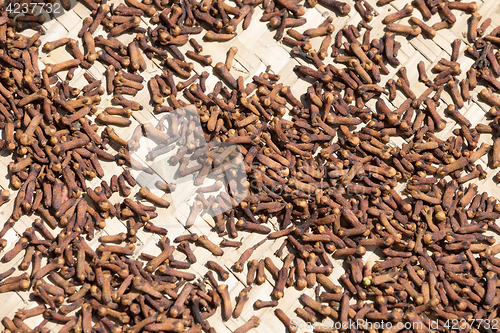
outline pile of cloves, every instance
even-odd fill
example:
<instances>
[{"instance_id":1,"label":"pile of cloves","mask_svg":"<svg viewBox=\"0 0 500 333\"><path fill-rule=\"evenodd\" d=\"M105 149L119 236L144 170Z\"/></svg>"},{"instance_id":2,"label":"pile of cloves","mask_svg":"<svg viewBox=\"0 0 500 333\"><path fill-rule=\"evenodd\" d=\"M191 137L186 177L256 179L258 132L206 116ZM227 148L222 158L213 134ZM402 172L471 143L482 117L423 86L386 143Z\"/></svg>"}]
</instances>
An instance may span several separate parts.
<instances>
[{"instance_id":1,"label":"pile of cloves","mask_svg":"<svg viewBox=\"0 0 500 333\"><path fill-rule=\"evenodd\" d=\"M15 267L0 274L0 292L30 290L39 305L2 320L6 332L48 332L48 321L64 324L59 332L97 332L216 331L206 320L220 308L222 321L240 317L253 284L265 284L267 270L275 285L268 300L260 299L251 304L255 310L278 306L287 288L315 288L315 297L302 294L296 314L310 324L328 319L344 324L363 319L367 325L356 330L369 330L368 322L408 322L427 326L413 331L450 331L454 321L470 332L491 332L497 318L500 245L485 231L499 232L500 203L470 181L488 178L480 160L488 157L490 169L500 167L499 108L499 63L500 27L487 34L491 21L478 16L476 3L418 0L412 2L423 18L415 17L412 3L382 19L388 30L381 39L370 37L370 23L378 13L367 1L355 1L354 8L362 17L360 24L343 26L333 37L335 19L329 16L317 27L300 32L306 7L317 5L315 0L303 5L293 1L235 1L235 7L223 1L182 2L129 0L117 6L84 0L92 15L84 20L77 40L64 38L41 45L43 15L13 16L3 10L0 24L0 96L0 125L4 133L0 147L12 155L9 171L11 188L17 191L12 215L0 231L0 249L9 244L3 238L23 215L30 215L35 222L1 258L6 263L24 253L18 268L27 272L14 276ZM193 174L195 186L212 176L219 182L198 189L186 226L208 211L215 219L214 232L224 239L217 245L206 236L192 233L169 240L167 230L151 222L170 202L141 187L138 194L155 205L151 206L130 197L137 184L128 169L93 188L86 186L87 179L106 177L101 161L113 162L150 173L154 172L131 156L143 135L159 144L146 158L149 162L171 151L176 153L167 161L183 176ZM204 40L219 42L233 39L239 27L249 28L256 5L265 8L261 19L277 30L275 38L292 47L292 55L302 57L313 66L296 66L295 71L313 82L303 96L296 96L269 70L253 77L251 84L230 73L238 49L230 48L225 61L212 65L219 80L212 90L205 85L210 72L196 73L186 57L208 67L213 61L192 35L203 34ZM397 34L431 37L455 24L457 10L470 14L467 55L476 60L470 69L460 68L461 40L453 41L451 59L442 59L431 69L436 75L431 79L423 61L418 64L419 81L428 87L419 97L412 90L406 67L399 67L398 77L381 86L391 67L399 66ZM226 283L231 273L215 261L206 262L209 272L201 279L186 270L197 262L194 247L203 247L215 256L223 256L225 247L241 247L240 232L265 233L268 238L244 250L231 270L246 273L246 287L232 300ZM209 149L221 142L236 145L244 157L249 193L241 202L229 191L211 195L224 186L220 178L225 162L212 158ZM148 86L155 114L162 114L157 126L140 124L129 140L122 139L112 126L130 126L133 114L144 107L132 98ZM474 96L472 91L483 85L479 97L491 105L492 123L473 125L460 111ZM134 253L138 230L159 234L161 254ZM88 69L97 61L106 65L104 84L85 72L85 87L72 87L69 83L79 68ZM126 222L128 232L100 236L97 250L87 243L113 216ZM74 59L38 68L38 52L48 52L64 46ZM268 241L283 240L275 255L284 262L279 268L271 258L255 258L254 251ZM162 72L146 82L141 74L149 66L145 58L162 60ZM345 2L323 0L318 3L346 16L351 6ZM297 331L289 316L279 309L274 312L290 333ZM459 125L447 140L434 133L444 130L451 119ZM380 248L381 260L374 263L363 261L368 249ZM346 272L333 282L334 260L342 260ZM255 315L235 332L244 333L260 324ZM181 120L172 111L194 105L194 112ZM36 328L28 327L23 320L40 315L44 318ZM115 105L100 111L99 104L107 92ZM407 98L395 109L387 104L396 100L398 90ZM159 181L156 187L175 194L175 185ZM135 39L126 46L117 37L134 32ZM425 22L438 12L444 20L429 27ZM480 134L494 134L493 145L480 142ZM39 30L30 37L15 33L26 28ZM313 50L310 39L323 37L319 50ZM407 140L401 147L390 144L392 136ZM453 103L443 107L442 93L449 93ZM194 130L195 117L199 117L204 133ZM109 35L93 36L100 24ZM173 259L175 250L186 255L185 261ZM109 198L116 192L123 202L113 204ZM189 43L193 49L183 54L178 47ZM9 200L9 191L2 191L1 204ZM279 230L272 230L271 218L277 218ZM141 19L148 20L152 27L143 28ZM66 80L59 79L60 71L67 71ZM411 25L398 23L407 16ZM335 331L316 327L315 332ZM379 0L377 7L391 2ZM114 156L108 146L119 151ZM190 159L199 163L188 167ZM208 145L196 145L203 139Z\"/></svg>"}]
</instances>

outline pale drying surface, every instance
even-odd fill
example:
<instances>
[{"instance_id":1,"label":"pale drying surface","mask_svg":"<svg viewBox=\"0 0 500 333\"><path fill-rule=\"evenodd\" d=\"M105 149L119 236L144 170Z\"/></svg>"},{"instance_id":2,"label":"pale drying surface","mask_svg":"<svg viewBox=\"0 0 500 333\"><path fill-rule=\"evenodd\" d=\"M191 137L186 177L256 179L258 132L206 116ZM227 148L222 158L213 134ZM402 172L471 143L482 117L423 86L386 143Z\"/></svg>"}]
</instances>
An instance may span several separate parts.
<instances>
[{"instance_id":1,"label":"pale drying surface","mask_svg":"<svg viewBox=\"0 0 500 333\"><path fill-rule=\"evenodd\" d=\"M272 72L282 75L280 82L291 87L294 94L299 97L311 83L298 79L292 68L298 64L307 64L303 60L291 56L289 47L274 40L275 31L269 31L265 23L259 21L263 11L261 7L257 7L249 29L244 32L239 26L237 37L228 42L208 44L202 40L202 34L193 36L204 46L203 54L211 54L214 64L225 60L227 51L231 46L237 46L239 50L232 72L235 77L242 75L248 83L270 64ZM412 89L417 96L427 88L418 81L417 63L423 59L430 75L430 68L441 58L449 59L451 51L451 42L457 38L463 39L459 61L463 65L461 79L465 77L465 71L474 62L462 53L469 43L466 37L470 15L457 11L453 11L458 20L452 29L438 31L436 37L432 40L420 36L410 39L398 34L395 39L403 44L398 56L402 65L407 67ZM219 311L208 320L218 333L230 332L244 323L253 315L261 317L261 325L252 332L285 332L284 327L274 314L274 309L254 310L252 304L256 299L269 300L274 281L267 271L268 280L262 285L253 287L240 318L222 322ZM207 270L204 266L205 260L216 260L232 273L227 283L233 300L246 285L246 269L241 273L232 272L231 266L245 249L264 239L263 235L239 232L239 237L243 239L243 246L238 249L227 248L223 257L214 257L205 249L196 247L195 251L198 261L188 270L203 275ZM83 19L91 13L83 4L76 4L72 10L46 23L47 34L41 37L43 43L63 37L76 38ZM300 31L315 27L329 15L334 18L335 32L347 24L357 25L361 18L354 8L354 1L347 0L352 9L350 14L342 17L319 5L306 11L307 24L296 29ZM134 112L132 126L125 128L113 127L122 138L128 138L139 122L156 121L162 116L153 115L148 89L144 88L134 99L144 105L144 110ZM36 306L29 298L29 293L10 292L0 295L0 318L7 316L12 318L16 310ZM474 126L478 123L486 123L485 113L490 107L478 99L478 88L472 94L472 99L461 111ZM409 1L397 0L381 8L375 6L375 0L368 0L380 14L370 23L373 27L371 38L379 38L384 34L382 19L389 13L402 8ZM278 304L290 318L298 318L293 311L299 306L298 298L303 292L313 296L315 290L309 289L298 291L294 287L286 289L284 298ZM170 239L188 232L174 217L171 210L158 208L159 217L151 221L156 224L168 225ZM479 14L486 18L492 18L492 23L487 33L500 24L500 2L493 0L477 1ZM141 253L157 254L161 251L156 244L159 237L139 230L135 256ZM475 180L480 192L486 191L500 200L500 187L491 180L496 171L487 169L487 156L478 161L489 173L486 180ZM34 217L23 216L6 235L8 245L2 253L11 249L25 229L30 227ZM273 254L284 240L273 241L268 241L256 251L251 259L270 257L281 267L280 259ZM98 232L90 245L96 248L100 234L114 234L127 231L125 225L115 218L107 221L106 229ZM55 63L73 57L63 48L59 48L49 54L40 53L42 63ZM213 222L208 217L205 221L199 221L189 232L208 235ZM158 60L148 61L148 70L142 73L146 81L161 71ZM97 62L87 71L95 78L105 82L103 65ZM121 173L122 169L115 164L102 162L106 173L105 180L109 181L111 175ZM69 85L80 88L87 83L83 76L84 70L79 68ZM6 221L12 211L14 199L0 208L0 221ZM23 250L19 255L7 264L0 263L0 272L19 265L24 254ZM446 139L457 125L447 117L448 126L437 135ZM0 159L1 172L7 175L7 166L12 157L3 155ZM330 278L335 281L345 272L338 262ZM137 179L142 186L153 184L155 180L153 176ZM442 115L446 103L452 102L450 96L444 91L440 111ZM194 62L196 74L206 70L213 74L212 69ZM388 67L392 73L382 78L383 85L389 78L394 78L398 68ZM41 316L25 320L32 328L41 321ZM398 96L392 103L398 105L407 98L398 90ZM9 179L0 176L0 187L9 188ZM322 37L312 39L313 48L319 48ZM109 96L100 103L103 108L111 105ZM214 232L208 237L218 244L221 240ZM46 327L58 332L59 326L49 322ZM129 42L133 35L125 35L118 38L124 42ZM212 87L215 83L215 78L212 74L206 84ZM364 260L376 260L376 254L365 255ZM481 140L491 143L490 135L482 135ZM88 186L98 186L101 180L96 178ZM435 14L427 24L431 25L439 19ZM148 27L147 18L143 18L141 26ZM105 34L101 26L94 35ZM413 15L421 19L419 10L414 10ZM184 51L192 48L187 44L180 49ZM115 0L107 2L117 4L122 1ZM65 79L66 72L59 74ZM331 62L330 56L324 62ZM373 106L374 100L367 104ZM10 196L15 199L16 192Z\"/></svg>"}]
</instances>

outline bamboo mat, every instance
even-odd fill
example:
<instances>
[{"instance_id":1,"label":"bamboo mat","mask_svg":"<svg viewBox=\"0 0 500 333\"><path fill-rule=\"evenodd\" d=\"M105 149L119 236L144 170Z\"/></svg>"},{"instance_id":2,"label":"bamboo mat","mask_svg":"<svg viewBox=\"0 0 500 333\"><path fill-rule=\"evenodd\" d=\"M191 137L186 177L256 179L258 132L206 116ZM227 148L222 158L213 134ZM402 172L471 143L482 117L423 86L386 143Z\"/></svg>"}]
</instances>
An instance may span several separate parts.
<instances>
[{"instance_id":1,"label":"bamboo mat","mask_svg":"<svg viewBox=\"0 0 500 333\"><path fill-rule=\"evenodd\" d=\"M290 87L295 96L301 96L311 83L297 77L292 68L298 64L307 64L301 59L291 56L289 47L274 40L275 31L269 31L265 22L259 21L263 11L259 5L255 11L249 29L244 32L239 25L237 37L227 42L205 42L202 38L203 34L193 36L204 48L202 54L210 55L213 60L212 66L225 60L228 49L232 46L238 46L238 52L231 72L235 77L242 75L246 83L270 66L272 72L281 76L280 82ZM396 38L402 45L397 58L407 69L412 89L418 97L427 87L418 81L417 63L424 60L428 75L432 75L430 70L441 58L450 59L452 41L459 37L462 41L459 62L463 65L461 79L465 77L465 70L474 62L463 54L469 44L467 37L469 15L459 11L453 11L457 18L456 24L449 30L439 30L433 40L420 36L410 38L397 34ZM274 281L266 270L267 280L263 285L254 285L249 294L249 298L240 317L224 322L220 319L220 309L208 320L218 333L232 332L254 315L260 317L262 324L252 332L284 332L285 328L274 314L274 307L254 311L253 304L256 299L269 300ZM214 257L206 249L193 247L197 260L188 271L202 275L208 270L204 265L207 260L214 260L224 266L232 274L227 281L232 301L246 285L246 264L243 273L232 272L231 267L245 249L266 237L255 233L238 232L244 244L239 249L225 248L223 257ZM84 5L76 1L71 11L59 15L44 24L47 32L41 37L42 43L64 37L77 38L83 19L91 13ZM189 210L183 210L181 206L176 213L172 207L168 209L158 208L159 216L153 220L154 224L168 227L170 239L188 233L205 234L218 245L221 239L210 230L214 224L210 217L200 218L188 232L176 218L175 213L189 215ZM347 0L352 9L348 15L340 16L320 5L306 9L307 24L296 29L301 32L307 29L316 27L329 15L334 18L335 33L345 25L357 25L362 18L354 9L354 1ZM154 115L150 100L149 90L145 87L134 99L143 105L144 109L133 113L132 125L128 127L113 127L122 138L129 138L139 123L157 122L161 116ZM7 316L11 319L17 310L37 306L29 297L29 293L10 292L0 295L0 318ZM374 0L367 0L380 13L369 23L373 28L370 38L380 38L384 33L382 18L402 8L408 0L396 0L383 7L377 7ZM472 99L461 111L474 127L478 123L486 123L485 113L490 107L478 99L479 86L471 93ZM285 296L279 302L279 306L290 318L300 320L293 311L299 306L298 297L304 293L314 296L314 289L298 291L294 287L285 289ZM134 257L138 257L141 252L155 255L161 253L157 243L159 237L139 230ZM492 23L486 34L500 24L500 2L493 0L477 1L478 12L484 18L492 18ZM500 188L492 179L496 172L487 167L487 155L478 162L489 172L485 180L474 180L480 192L485 191L500 200ZM5 236L8 244L3 253L11 249L25 229L30 227L35 216L23 216ZM267 241L255 251L251 259L270 257L279 268L282 264L274 254L284 240L279 239L274 241ZM117 218L106 220L107 224L105 230L97 231L94 239L89 243L95 250L100 235L126 232L126 226ZM62 47L47 54L40 51L40 61L45 64L61 62L73 57ZM149 78L163 71L159 61L146 59L149 67L142 74L147 82ZM137 180L140 186L149 186L156 195L164 194L153 186L159 175L149 176L142 174ZM0 221L6 221L12 212L16 193L11 190L11 201L0 208ZM207 81L207 87L213 87L217 80L212 68L204 67L193 61L195 72L199 74L205 70L212 74ZM96 61L88 71L95 79L100 79L105 83L104 66ZM115 164L102 162L106 175L103 179L109 182L111 175L121 173L123 169ZM79 68L69 85L82 88L87 83L83 76L85 69ZM7 264L0 263L0 272L19 265L24 255L24 250ZM445 140L457 126L450 118L446 118L448 123L445 129L436 134ZM341 261L334 261L335 267L330 278L335 282L344 272ZM0 172L7 175L7 165L12 159L4 154L0 159ZM381 85L391 78L395 79L398 68L388 67L391 73L382 77ZM441 96L440 115L451 98L445 91ZM25 323L34 328L41 320L41 316L27 319ZM406 98L399 90L396 99L391 103L398 107ZM100 107L111 106L111 96L104 95ZM0 176L0 186L5 189L9 188L9 178ZM378 257L372 251L362 258L366 261L375 261ZM133 35L124 35L118 38L126 44L132 40ZM312 38L313 48L319 48L322 37ZM57 333L60 326L50 322L46 327ZM95 178L88 186L99 186L101 179ZM93 36L106 35L100 26ZM402 140L397 138L390 142L394 145L401 145ZM427 24L431 25L439 19L435 14ZM480 138L491 144L491 137L484 135ZM142 27L148 27L148 19L143 17ZM421 19L419 10L414 10L413 15ZM184 52L191 48L188 44L180 48ZM118 195L114 194L110 201L117 202ZM61 72L60 77L64 80L67 72ZM118 5L120 0L107 1ZM328 63L333 60L328 56L324 63ZM374 99L367 105L374 108ZM176 252L181 260L185 256ZM165 195L165 199L171 199L170 195ZM400 23L407 23L407 18Z\"/></svg>"}]
</instances>

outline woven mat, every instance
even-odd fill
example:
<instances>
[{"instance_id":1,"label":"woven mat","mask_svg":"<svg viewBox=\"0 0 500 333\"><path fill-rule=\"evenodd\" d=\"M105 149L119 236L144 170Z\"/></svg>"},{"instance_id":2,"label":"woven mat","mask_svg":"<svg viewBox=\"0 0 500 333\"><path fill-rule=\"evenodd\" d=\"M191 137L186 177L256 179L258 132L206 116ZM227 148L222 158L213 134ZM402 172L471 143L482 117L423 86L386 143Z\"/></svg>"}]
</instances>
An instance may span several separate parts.
<instances>
[{"instance_id":1,"label":"woven mat","mask_svg":"<svg viewBox=\"0 0 500 333\"><path fill-rule=\"evenodd\" d=\"M280 82L290 87L295 96L300 96L305 92L310 83L297 77L292 68L298 64L307 64L301 59L291 56L289 47L273 39L275 33L269 30L265 22L259 22L263 9L257 6L249 30L243 31L239 26L237 37L227 42L219 43L202 41L202 34L193 36L204 48L203 54L211 55L214 64L225 61L228 49L232 46L237 46L238 50L232 70L233 77L243 76L246 83L270 66L272 72L281 76ZM433 66L442 58L449 59L451 52L451 42L458 37L463 41L458 61L463 65L461 79L465 77L465 69L469 68L473 60L465 56L463 52L469 44L467 37L469 15L459 11L453 11L458 20L451 30L439 30L433 40L420 36L410 38L398 34L395 39L403 44L397 58L407 68L411 87L417 96L427 88L418 81L417 62L424 61L428 74ZM257 311L252 308L256 299L269 300L274 281L266 270L267 280L263 285L255 285L249 294L249 298L240 317L224 322L220 319L220 309L208 320L218 333L230 332L244 323L254 314L261 318L261 325L252 332L285 332L284 327L274 314L274 309L267 308ZM204 248L193 248L198 260L188 271L202 275L208 270L203 264L208 260L215 260L232 273L227 281L232 301L246 285L246 264L243 273L232 272L231 267L245 249L266 237L255 233L239 232L243 244L239 249L226 248L223 256L215 258ZM71 11L59 15L44 24L47 33L41 37L42 43L64 37L75 38L85 17L91 13L83 4L76 3ZM152 221L156 224L167 225L170 239L190 232L208 235L213 242L219 243L221 239L209 230L214 224L210 217L196 223L188 232L176 219L171 208L167 209L158 208L159 216ZM299 32L316 27L330 14L334 19L335 32L347 24L357 25L362 18L353 8L348 16L340 16L318 4L315 8L306 8L307 24L298 28ZM143 89L134 99L144 106L143 111L134 111L131 127L113 127L122 138L129 138L139 123L156 122L160 118L153 113L148 89ZM29 293L10 292L0 295L0 318L7 316L12 318L17 310L30 308L38 305L29 298ZM461 111L474 127L478 123L486 123L485 113L490 107L478 99L479 87L471 93L472 99ZM379 13L370 24L373 28L371 38L381 37L384 33L382 20L386 15L402 8L409 1L397 0L383 7L377 7L374 0L367 0ZM279 306L290 318L299 320L293 311L299 306L298 297L304 293L314 296L314 289L299 291L292 287L286 289L284 298L279 301ZM492 18L492 23L486 34L500 23L500 2L493 0L477 1L479 14L484 18ZM155 255L161 252L156 244L159 238L139 230L135 258L142 252ZM487 169L487 155L478 162L489 172L486 180L473 180L479 187L480 192L486 191L500 200L500 188L491 180L496 171ZM23 216L5 236L8 244L3 252L10 250L25 229L31 226L33 217ZM274 254L284 240L269 240L256 250L251 259L270 257L279 268L282 264ZM126 226L115 218L106 220L107 226L97 233L90 245L95 249L100 235L126 232ZM73 57L63 48L59 48L47 54L40 52L40 62L47 64L67 60ZM159 62L146 59L148 63L147 71L142 74L147 82L149 78L162 72ZM122 173L122 168L113 163L103 163L106 175L103 179L109 182L111 175ZM94 78L105 81L104 74L105 68L101 63L96 62L88 71ZM142 186L148 186L158 195L164 194L152 185L159 175L149 177L141 176L137 182ZM88 83L83 76L84 70L79 68L70 84L74 87L82 87ZM0 208L0 220L6 221L12 212L14 199ZM19 265L24 255L24 251L7 264L0 263L0 272ZM445 140L457 126L451 119L447 118L448 123L445 129L437 134ZM336 262L331 278L335 282L344 272L341 262ZM388 67L391 73L382 77L382 85L390 78L396 79L397 68ZM7 170L7 165L11 160L11 156L0 156L0 170ZM442 115L446 104L453 102L447 93L443 93L440 111ZM193 62L198 75L205 70L211 73L213 69ZM406 98L400 91L392 104L398 107ZM40 316L26 320L26 324L35 327L41 320ZM104 95L100 107L111 106L111 96ZM9 179L0 176L0 186L5 189L9 188ZM318 37L311 40L314 49L318 49L322 39ZM217 80L212 74L207 81L207 87L213 87ZM132 34L118 37L122 42L127 43L133 39ZM372 251L362 259L374 261L378 258ZM60 326L50 322L46 327L57 332ZM101 180L96 177L88 186L98 186ZM484 135L480 138L491 144L491 136ZM94 35L106 35L100 26ZM434 15L428 24L436 23L439 15ZM145 17L140 25L146 28L148 23ZM413 15L421 19L419 10L414 10ZM191 48L188 44L180 48L184 52ZM116 193L110 200L117 203ZM374 108L374 99L367 105ZM122 1L115 0L107 2L117 4ZM64 80L66 72L58 74ZM185 257L176 251L181 261ZM400 145L396 138L391 144ZM349 0L349 4L354 8L354 2ZM324 62L331 62L330 56ZM16 193L12 193L10 197L15 198ZM400 23L407 23L407 18Z\"/></svg>"}]
</instances>

